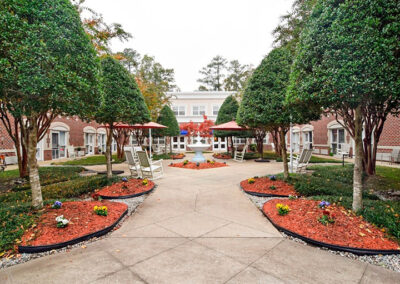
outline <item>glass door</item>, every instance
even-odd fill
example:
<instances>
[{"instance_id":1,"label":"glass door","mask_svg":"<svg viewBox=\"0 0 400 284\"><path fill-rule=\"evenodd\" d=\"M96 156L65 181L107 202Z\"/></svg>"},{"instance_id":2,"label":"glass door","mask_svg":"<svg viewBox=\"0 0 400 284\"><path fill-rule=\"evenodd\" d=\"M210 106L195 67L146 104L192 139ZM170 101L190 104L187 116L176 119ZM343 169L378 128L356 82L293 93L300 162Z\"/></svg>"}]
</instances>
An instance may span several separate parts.
<instances>
[{"instance_id":1,"label":"glass door","mask_svg":"<svg viewBox=\"0 0 400 284\"><path fill-rule=\"evenodd\" d=\"M226 151L227 142L227 138L225 137L213 137L213 150L216 151Z\"/></svg>"},{"instance_id":2,"label":"glass door","mask_svg":"<svg viewBox=\"0 0 400 284\"><path fill-rule=\"evenodd\" d=\"M300 148L300 136L298 132L297 133L293 133L293 144L292 142L293 147L293 151L295 152L299 152Z\"/></svg>"},{"instance_id":3,"label":"glass door","mask_svg":"<svg viewBox=\"0 0 400 284\"><path fill-rule=\"evenodd\" d=\"M59 149L59 133L57 132L52 132L52 159L58 159L60 158Z\"/></svg>"},{"instance_id":4,"label":"glass door","mask_svg":"<svg viewBox=\"0 0 400 284\"><path fill-rule=\"evenodd\" d=\"M172 146L173 150L182 152L186 151L186 137L184 136L176 136L172 138Z\"/></svg>"}]
</instances>

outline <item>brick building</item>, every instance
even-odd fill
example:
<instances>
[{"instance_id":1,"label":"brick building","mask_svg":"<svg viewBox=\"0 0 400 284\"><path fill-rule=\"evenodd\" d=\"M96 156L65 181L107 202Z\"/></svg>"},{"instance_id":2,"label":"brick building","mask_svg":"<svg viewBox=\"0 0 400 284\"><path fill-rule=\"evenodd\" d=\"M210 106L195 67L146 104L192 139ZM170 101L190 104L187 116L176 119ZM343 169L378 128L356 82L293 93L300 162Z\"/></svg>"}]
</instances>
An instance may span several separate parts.
<instances>
[{"instance_id":1,"label":"brick building","mask_svg":"<svg viewBox=\"0 0 400 284\"><path fill-rule=\"evenodd\" d=\"M105 152L106 144L106 130L95 122L86 122L76 117L63 117L59 116L54 121L43 139L38 143L37 152L37 160L54 160L71 156L89 155ZM303 148L313 148L315 153L323 155L335 154L338 150L347 147L351 154L354 143L347 131L337 122L333 116L323 117L319 120L303 125L297 125L293 127L292 140L292 145L294 152L298 152ZM171 106L179 123L203 121L203 115L207 115L209 119L216 121L219 109L226 97L234 92L175 92L169 94L171 98ZM392 149L400 149L400 118L390 116L387 120L378 147L377 160L389 160ZM15 162L15 145L0 122L0 154L7 154L9 162ZM183 134L173 138L172 143L174 151L187 151L186 145L192 140ZM227 151L228 145L226 138L219 138L215 137L206 142L211 144L210 151ZM266 150L272 150L272 139L268 134L264 141ZM247 142L245 138L235 138L234 143L239 146ZM153 143L164 144L163 138L154 138ZM113 140L112 148L114 153L116 150L116 144ZM130 143L136 143L133 136ZM286 140L290 143L289 133Z\"/></svg>"}]
</instances>

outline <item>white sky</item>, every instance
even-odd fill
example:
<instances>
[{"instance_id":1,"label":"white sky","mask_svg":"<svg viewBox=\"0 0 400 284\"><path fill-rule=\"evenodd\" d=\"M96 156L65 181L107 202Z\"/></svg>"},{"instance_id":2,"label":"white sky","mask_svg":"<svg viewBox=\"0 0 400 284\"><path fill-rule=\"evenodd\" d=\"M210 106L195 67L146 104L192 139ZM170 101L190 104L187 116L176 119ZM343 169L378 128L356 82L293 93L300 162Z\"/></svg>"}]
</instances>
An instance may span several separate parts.
<instances>
[{"instance_id":1,"label":"white sky","mask_svg":"<svg viewBox=\"0 0 400 284\"><path fill-rule=\"evenodd\" d=\"M166 68L174 68L176 82L182 91L192 91L198 88L199 70L218 54L230 60L237 59L243 64L252 64L256 67L265 55L271 50L273 38L271 32L279 22L279 17L289 10L294 0L169 0L88 0L84 4L102 14L107 23L115 22L122 24L123 28L132 34L133 38L126 42L113 41L112 48L114 52L121 51L125 48L132 48L143 54L151 55Z\"/></svg>"}]
</instances>

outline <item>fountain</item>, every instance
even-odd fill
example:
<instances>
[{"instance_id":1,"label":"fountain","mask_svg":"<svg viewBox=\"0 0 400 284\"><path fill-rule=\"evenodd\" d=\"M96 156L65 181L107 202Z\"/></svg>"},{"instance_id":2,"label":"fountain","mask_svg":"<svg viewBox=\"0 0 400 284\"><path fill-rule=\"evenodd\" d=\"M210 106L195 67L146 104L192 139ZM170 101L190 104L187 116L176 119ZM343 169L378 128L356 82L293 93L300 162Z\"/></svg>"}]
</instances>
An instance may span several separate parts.
<instances>
[{"instance_id":1,"label":"fountain","mask_svg":"<svg viewBox=\"0 0 400 284\"><path fill-rule=\"evenodd\" d=\"M203 154L204 151L210 147L210 145L201 143L201 139L199 131L198 134L196 138L194 140L197 142L194 144L190 144L187 146L195 152L195 155L193 159L192 158L192 162L199 163L207 162Z\"/></svg>"}]
</instances>

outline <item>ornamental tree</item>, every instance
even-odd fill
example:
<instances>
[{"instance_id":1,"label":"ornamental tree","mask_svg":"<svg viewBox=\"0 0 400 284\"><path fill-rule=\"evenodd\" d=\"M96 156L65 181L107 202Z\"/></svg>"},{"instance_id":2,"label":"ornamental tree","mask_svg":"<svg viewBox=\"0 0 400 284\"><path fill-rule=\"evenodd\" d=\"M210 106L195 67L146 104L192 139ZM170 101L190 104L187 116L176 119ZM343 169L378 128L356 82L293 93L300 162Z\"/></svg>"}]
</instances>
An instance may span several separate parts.
<instances>
[{"instance_id":1,"label":"ornamental tree","mask_svg":"<svg viewBox=\"0 0 400 284\"><path fill-rule=\"evenodd\" d=\"M32 193L32 204L34 208L41 208L43 204L36 155L37 142L45 135L55 117L59 115L78 115L83 118L90 118L100 103L98 84L99 66L95 51L81 25L78 13L68 0L48 1L43 0L33 1L4 0L0 2L0 98L2 110L13 117L18 121L21 141L27 152L29 177Z\"/></svg>"},{"instance_id":2,"label":"ornamental tree","mask_svg":"<svg viewBox=\"0 0 400 284\"><path fill-rule=\"evenodd\" d=\"M216 122L217 125L232 121L236 119L237 112L239 108L239 105L237 101L233 95L229 95L224 101L219 110ZM233 141L233 136L236 136L241 133L238 131L215 131L213 136L220 137L230 137L231 148L232 154L233 155L234 148Z\"/></svg>"},{"instance_id":3,"label":"ornamental tree","mask_svg":"<svg viewBox=\"0 0 400 284\"><path fill-rule=\"evenodd\" d=\"M162 125L167 126L167 128L159 129L155 130L155 135L167 137L169 138L170 151L172 154L172 144L171 137L175 136L179 136L180 132L180 130L179 125L174 113L171 108L167 105L165 105L162 109L158 118L157 117L157 122ZM165 149L167 148L166 145L167 142L165 138L164 143L165 141Z\"/></svg>"},{"instance_id":4,"label":"ornamental tree","mask_svg":"<svg viewBox=\"0 0 400 284\"><path fill-rule=\"evenodd\" d=\"M288 92L288 102L307 107L311 105L319 106L332 112L355 141L355 160L353 188L353 210L358 210L362 208L362 179L363 165L368 168L370 163L374 163L378 141L388 114L398 114L400 102L400 49L399 45L400 17L400 7L397 0L378 1L374 0L357 0L349 1L325 0L317 3L302 34L298 47ZM365 137L364 142L362 137L363 127ZM371 135L375 143L371 145ZM368 162L371 157L372 161Z\"/></svg>"},{"instance_id":5,"label":"ornamental tree","mask_svg":"<svg viewBox=\"0 0 400 284\"><path fill-rule=\"evenodd\" d=\"M150 115L141 93L135 81L130 75L128 71L116 60L108 56L101 60L102 73L103 99L102 103L96 115L96 121L107 124L108 125L107 132L106 158L107 162L107 176L112 178L112 166L111 162L112 154L111 148L112 140L112 136L114 132L114 124L120 122L132 124L139 123L144 123L150 121Z\"/></svg>"}]
</instances>

